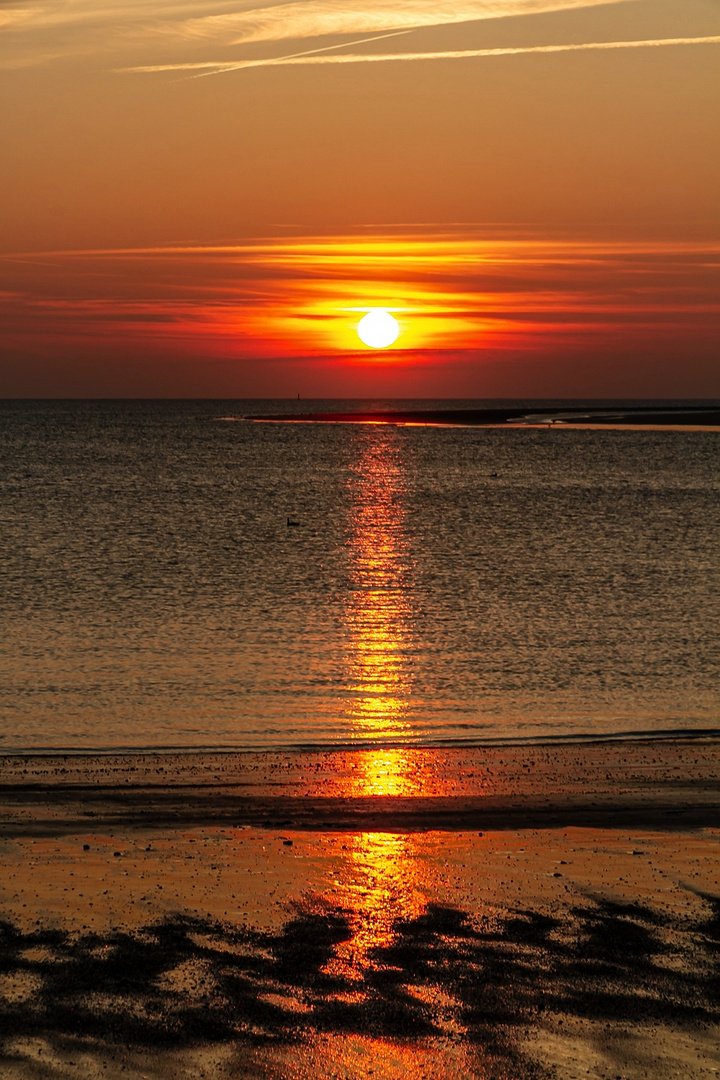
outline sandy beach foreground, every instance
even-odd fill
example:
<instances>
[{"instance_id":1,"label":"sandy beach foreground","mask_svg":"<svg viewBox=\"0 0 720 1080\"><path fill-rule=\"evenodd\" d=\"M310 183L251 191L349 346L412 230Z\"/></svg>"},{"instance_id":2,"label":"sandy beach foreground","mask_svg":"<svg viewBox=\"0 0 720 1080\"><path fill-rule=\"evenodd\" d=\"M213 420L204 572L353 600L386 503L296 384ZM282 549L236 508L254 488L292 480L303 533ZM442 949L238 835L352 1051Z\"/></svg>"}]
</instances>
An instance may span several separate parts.
<instances>
[{"instance_id":1,"label":"sandy beach foreground","mask_svg":"<svg viewBox=\"0 0 720 1080\"><path fill-rule=\"evenodd\" d=\"M398 1078L403 1077L708 1077L720 1075L720 805L720 741L694 739L438 750L396 749L302 753L25 756L0 759L0 819L3 873L0 882L0 1075L7 1078L142 1077Z\"/></svg>"}]
</instances>

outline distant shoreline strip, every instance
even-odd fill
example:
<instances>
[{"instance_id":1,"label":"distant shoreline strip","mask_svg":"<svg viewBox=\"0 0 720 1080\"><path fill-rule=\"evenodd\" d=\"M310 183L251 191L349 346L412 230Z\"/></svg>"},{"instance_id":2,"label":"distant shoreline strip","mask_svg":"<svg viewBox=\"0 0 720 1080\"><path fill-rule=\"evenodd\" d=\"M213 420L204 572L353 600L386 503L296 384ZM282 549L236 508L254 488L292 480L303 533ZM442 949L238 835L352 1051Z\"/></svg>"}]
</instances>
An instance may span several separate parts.
<instances>
[{"instance_id":1,"label":"distant shoreline strip","mask_svg":"<svg viewBox=\"0 0 720 1080\"><path fill-rule=\"evenodd\" d=\"M351 753L395 749L419 751L516 747L571 746L657 742L695 742L720 740L720 726L710 728L625 731L597 734L542 735L512 738L497 737L424 740L361 740L320 743L228 745L176 745L89 747L0 747L0 760L20 757L57 758L131 757L144 756L159 757L167 755L287 755Z\"/></svg>"},{"instance_id":2,"label":"distant shoreline strip","mask_svg":"<svg viewBox=\"0 0 720 1080\"><path fill-rule=\"evenodd\" d=\"M656 408L649 407L583 409L571 408L538 409L527 411L517 409L453 410L403 410L267 414L263 415L248 414L233 419L262 423L344 423L404 426L443 426L560 427L567 426L616 427L620 426L647 427L700 427L712 430L720 427L720 410L719 406L675 407Z\"/></svg>"}]
</instances>

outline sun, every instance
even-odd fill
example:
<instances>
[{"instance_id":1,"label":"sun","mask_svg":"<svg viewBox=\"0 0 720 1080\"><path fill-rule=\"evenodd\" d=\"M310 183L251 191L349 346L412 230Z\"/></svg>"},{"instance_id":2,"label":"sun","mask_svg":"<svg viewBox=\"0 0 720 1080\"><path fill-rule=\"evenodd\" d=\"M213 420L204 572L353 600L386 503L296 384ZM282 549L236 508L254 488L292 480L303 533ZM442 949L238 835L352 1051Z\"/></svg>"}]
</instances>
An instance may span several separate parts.
<instances>
[{"instance_id":1,"label":"sun","mask_svg":"<svg viewBox=\"0 0 720 1080\"><path fill-rule=\"evenodd\" d=\"M357 333L363 343L371 348L380 349L387 348L397 340L400 330L399 326L395 318L388 312L382 309L373 309L363 316L357 327Z\"/></svg>"}]
</instances>

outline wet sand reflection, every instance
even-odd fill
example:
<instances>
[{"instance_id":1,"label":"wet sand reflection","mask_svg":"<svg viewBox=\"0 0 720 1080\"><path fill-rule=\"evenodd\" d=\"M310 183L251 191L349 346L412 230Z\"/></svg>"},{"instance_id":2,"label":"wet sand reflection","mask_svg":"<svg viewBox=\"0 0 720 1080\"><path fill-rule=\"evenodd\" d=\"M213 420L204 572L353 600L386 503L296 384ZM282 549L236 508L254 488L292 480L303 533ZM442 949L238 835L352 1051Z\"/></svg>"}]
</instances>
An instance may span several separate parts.
<instances>
[{"instance_id":1,"label":"wet sand reflection","mask_svg":"<svg viewBox=\"0 0 720 1080\"><path fill-rule=\"evenodd\" d=\"M427 890L423 884L419 861L412 834L372 833L348 834L343 861L338 869L333 899L348 915L353 936L337 953L338 973L344 977L359 980L365 978L368 969L376 966L372 958L373 952L390 944L394 937L394 925L399 921L417 917L426 907Z\"/></svg>"}]
</instances>

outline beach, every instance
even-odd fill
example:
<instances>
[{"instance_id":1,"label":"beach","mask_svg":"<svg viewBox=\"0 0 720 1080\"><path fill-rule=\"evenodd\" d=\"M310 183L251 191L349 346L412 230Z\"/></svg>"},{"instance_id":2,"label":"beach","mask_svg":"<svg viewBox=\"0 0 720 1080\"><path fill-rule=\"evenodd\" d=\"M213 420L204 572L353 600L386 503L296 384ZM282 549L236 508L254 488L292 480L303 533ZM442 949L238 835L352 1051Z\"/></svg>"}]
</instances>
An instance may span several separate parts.
<instances>
[{"instance_id":1,"label":"beach","mask_svg":"<svg viewBox=\"0 0 720 1080\"><path fill-rule=\"evenodd\" d=\"M4 965L1 977L2 1077L372 1077L711 1077L720 1071L720 1011L716 968L720 921L719 740L701 737L482 747L346 749L296 752L7 756L0 763L3 881L0 895Z\"/></svg>"}]
</instances>

